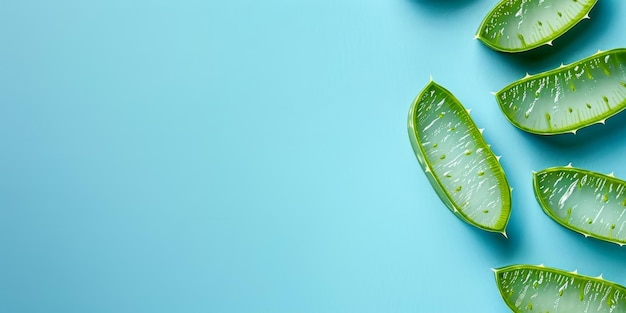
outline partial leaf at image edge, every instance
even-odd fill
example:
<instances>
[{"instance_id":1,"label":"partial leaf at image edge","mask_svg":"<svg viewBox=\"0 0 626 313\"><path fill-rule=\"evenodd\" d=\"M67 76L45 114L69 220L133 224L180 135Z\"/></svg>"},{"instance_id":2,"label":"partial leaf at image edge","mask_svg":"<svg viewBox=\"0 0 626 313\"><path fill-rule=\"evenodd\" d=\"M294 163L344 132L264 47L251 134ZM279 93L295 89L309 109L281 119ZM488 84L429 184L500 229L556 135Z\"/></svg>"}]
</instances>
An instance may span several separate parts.
<instances>
[{"instance_id":1,"label":"partial leaf at image edge","mask_svg":"<svg viewBox=\"0 0 626 313\"><path fill-rule=\"evenodd\" d=\"M613 282L605 280L602 276L592 277L578 274L577 271L567 272L559 269L546 267L542 265L512 265L494 270L497 286L503 300L512 311L518 313L526 312L530 313L539 312L564 312L571 313L575 312L616 313L626 312L626 288Z\"/></svg>"},{"instance_id":2,"label":"partial leaf at image edge","mask_svg":"<svg viewBox=\"0 0 626 313\"><path fill-rule=\"evenodd\" d=\"M612 174L607 175L569 166L548 168L534 174L533 181L535 196L543 211L556 222L562 226L585 236L617 244L621 246L626 244L626 181L618 179Z\"/></svg>"},{"instance_id":3,"label":"partial leaf at image edge","mask_svg":"<svg viewBox=\"0 0 626 313\"><path fill-rule=\"evenodd\" d=\"M552 45L555 39L561 36L584 19L589 19L589 13L598 0L547 0L539 1L517 0L502 0L485 16L475 37L492 49L498 51L512 53L527 51L545 45Z\"/></svg>"}]
</instances>

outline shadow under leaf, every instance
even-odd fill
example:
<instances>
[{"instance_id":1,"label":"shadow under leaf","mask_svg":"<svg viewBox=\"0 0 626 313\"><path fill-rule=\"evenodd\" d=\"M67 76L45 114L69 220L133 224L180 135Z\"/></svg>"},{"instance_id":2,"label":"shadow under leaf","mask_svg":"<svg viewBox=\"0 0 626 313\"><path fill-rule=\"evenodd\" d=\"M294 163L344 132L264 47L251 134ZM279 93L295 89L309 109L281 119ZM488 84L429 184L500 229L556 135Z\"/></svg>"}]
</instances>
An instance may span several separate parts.
<instances>
[{"instance_id":1,"label":"shadow under leaf","mask_svg":"<svg viewBox=\"0 0 626 313\"><path fill-rule=\"evenodd\" d=\"M460 9L463 8L476 1L477 0L405 0L408 2L418 5L425 10L436 13L442 13Z\"/></svg>"}]
</instances>

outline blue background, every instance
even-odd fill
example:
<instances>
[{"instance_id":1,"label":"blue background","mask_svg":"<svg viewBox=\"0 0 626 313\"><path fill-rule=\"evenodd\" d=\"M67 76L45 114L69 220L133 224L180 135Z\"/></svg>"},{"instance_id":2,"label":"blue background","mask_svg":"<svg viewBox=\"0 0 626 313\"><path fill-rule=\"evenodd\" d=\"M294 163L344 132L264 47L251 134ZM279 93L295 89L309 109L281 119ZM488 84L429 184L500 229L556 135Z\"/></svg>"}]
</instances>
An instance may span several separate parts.
<instances>
[{"instance_id":1,"label":"blue background","mask_svg":"<svg viewBox=\"0 0 626 313\"><path fill-rule=\"evenodd\" d=\"M549 48L521 55L506 55L489 50L473 37L480 22L497 0L265 0L199 1L112 0L0 1L0 6L0 312L506 312L489 269L516 263L537 263L597 276L626 285L626 248L589 239L561 228L542 213L532 193L531 171L572 162L577 166L626 178L626 112L572 136L540 137L520 132L506 121L491 93L529 72L535 73L583 58L597 51L626 46L626 0L601 0L586 20ZM508 239L472 228L455 218L438 199L414 157L406 131L406 114L412 101L431 76L461 99L498 155L514 189Z\"/></svg>"}]
</instances>

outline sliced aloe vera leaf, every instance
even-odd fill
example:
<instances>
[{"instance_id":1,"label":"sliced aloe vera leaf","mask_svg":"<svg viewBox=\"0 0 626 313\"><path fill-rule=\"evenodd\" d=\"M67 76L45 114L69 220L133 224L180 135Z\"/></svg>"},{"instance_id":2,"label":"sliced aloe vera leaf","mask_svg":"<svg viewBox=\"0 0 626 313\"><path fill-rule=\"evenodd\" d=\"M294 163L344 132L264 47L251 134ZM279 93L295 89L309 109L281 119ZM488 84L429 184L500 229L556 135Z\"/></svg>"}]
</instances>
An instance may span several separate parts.
<instances>
[{"instance_id":1,"label":"sliced aloe vera leaf","mask_svg":"<svg viewBox=\"0 0 626 313\"><path fill-rule=\"evenodd\" d=\"M544 212L556 222L569 229L582 234L587 237L591 237L621 245L626 244L626 181L615 178L612 174L606 175L582 169L567 166L548 168L534 174L533 184L536 198Z\"/></svg>"},{"instance_id":2,"label":"sliced aloe vera leaf","mask_svg":"<svg viewBox=\"0 0 626 313\"><path fill-rule=\"evenodd\" d=\"M563 312L567 313L580 312L626 312L626 287L603 279L601 275L597 277L592 277L581 275L576 272L568 272L543 266L523 265L513 265L494 270L498 288L504 301L513 312L547 312L552 313Z\"/></svg>"},{"instance_id":3,"label":"sliced aloe vera leaf","mask_svg":"<svg viewBox=\"0 0 626 313\"><path fill-rule=\"evenodd\" d=\"M560 134L569 132L574 133L581 128L597 123L603 123L608 118L618 113L626 108L626 49L616 49L599 53L566 66L562 66L556 69L535 75L528 75L524 78L509 85L495 94L500 107L507 119L515 126L525 131L536 134L547 135Z\"/></svg>"},{"instance_id":4,"label":"sliced aloe vera leaf","mask_svg":"<svg viewBox=\"0 0 626 313\"><path fill-rule=\"evenodd\" d=\"M512 53L526 51L547 44L552 46L552 41L573 27L583 19L589 18L588 14L598 0L502 0L491 10L483 20L475 37L494 50Z\"/></svg>"},{"instance_id":5,"label":"sliced aloe vera leaf","mask_svg":"<svg viewBox=\"0 0 626 313\"><path fill-rule=\"evenodd\" d=\"M447 207L462 220L483 230L502 233L506 236L505 229L509 218L511 203L510 188L500 163L489 147L467 111L457 99L447 90L431 80L417 97L410 108L408 119L408 132L413 149L421 166L435 191Z\"/></svg>"}]
</instances>

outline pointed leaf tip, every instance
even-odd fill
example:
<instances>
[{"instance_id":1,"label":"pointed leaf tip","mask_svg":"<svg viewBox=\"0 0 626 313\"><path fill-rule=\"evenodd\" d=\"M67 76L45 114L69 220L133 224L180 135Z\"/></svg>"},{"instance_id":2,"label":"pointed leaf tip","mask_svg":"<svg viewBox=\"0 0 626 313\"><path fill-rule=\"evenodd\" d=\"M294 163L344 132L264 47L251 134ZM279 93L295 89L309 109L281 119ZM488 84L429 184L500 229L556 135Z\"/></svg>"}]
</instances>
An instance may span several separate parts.
<instances>
[{"instance_id":1,"label":"pointed leaf tip","mask_svg":"<svg viewBox=\"0 0 626 313\"><path fill-rule=\"evenodd\" d=\"M500 233L507 239L508 239L508 234L507 236L506 230L504 230Z\"/></svg>"},{"instance_id":2,"label":"pointed leaf tip","mask_svg":"<svg viewBox=\"0 0 626 313\"><path fill-rule=\"evenodd\" d=\"M570 162L564 167L568 168L572 168L573 166L572 167L572 162Z\"/></svg>"},{"instance_id":3,"label":"pointed leaf tip","mask_svg":"<svg viewBox=\"0 0 626 313\"><path fill-rule=\"evenodd\" d=\"M615 178L614 172L613 171L608 174L607 175L607 176Z\"/></svg>"}]
</instances>

